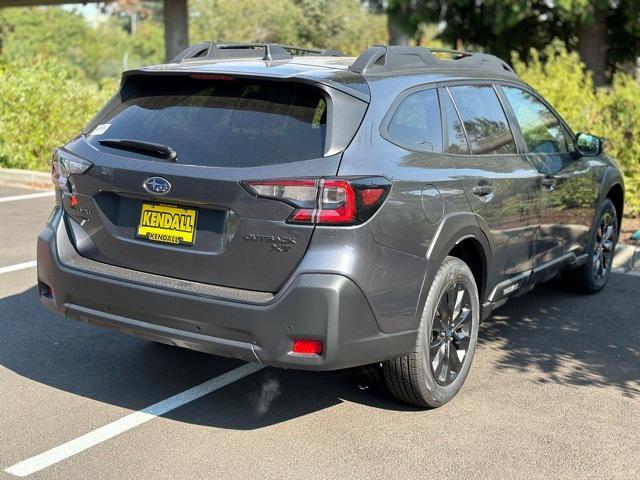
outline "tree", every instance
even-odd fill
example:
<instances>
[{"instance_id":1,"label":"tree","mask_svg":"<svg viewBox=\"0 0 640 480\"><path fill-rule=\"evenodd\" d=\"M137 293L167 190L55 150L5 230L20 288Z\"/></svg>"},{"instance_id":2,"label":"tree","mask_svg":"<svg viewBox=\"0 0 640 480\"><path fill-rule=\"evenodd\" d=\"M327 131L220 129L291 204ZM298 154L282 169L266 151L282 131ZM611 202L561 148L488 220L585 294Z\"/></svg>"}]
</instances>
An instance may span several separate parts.
<instances>
[{"instance_id":1,"label":"tree","mask_svg":"<svg viewBox=\"0 0 640 480\"><path fill-rule=\"evenodd\" d=\"M158 63L163 59L162 25L152 20L141 22L136 35L129 35L117 19L111 18L94 26L90 25L86 18L74 12L55 7L34 7L30 8L12 8L0 10L0 57L8 61L33 58L39 56L46 57L53 56L78 68L89 80L98 81L106 77L117 77L123 69L145 63Z\"/></svg>"},{"instance_id":2,"label":"tree","mask_svg":"<svg viewBox=\"0 0 640 480\"><path fill-rule=\"evenodd\" d=\"M266 2L257 2L253 0L191 0L190 4L192 37L194 42L205 40L248 42L272 42L319 48L333 48L351 54L356 54L372 44L386 42L385 15L371 13L357 0L270 0Z\"/></svg>"},{"instance_id":3,"label":"tree","mask_svg":"<svg viewBox=\"0 0 640 480\"><path fill-rule=\"evenodd\" d=\"M439 38L453 46L460 42L486 49L504 58L509 58L511 50L517 52L526 59L531 48L542 49L554 39L561 39L571 48L579 51L582 60L593 73L596 86L607 82L607 70L618 68L626 62L633 62L640 53L640 1L634 0L539 0L388 0L388 16L401 16L404 30L412 34L421 23L443 23L444 27Z\"/></svg>"}]
</instances>

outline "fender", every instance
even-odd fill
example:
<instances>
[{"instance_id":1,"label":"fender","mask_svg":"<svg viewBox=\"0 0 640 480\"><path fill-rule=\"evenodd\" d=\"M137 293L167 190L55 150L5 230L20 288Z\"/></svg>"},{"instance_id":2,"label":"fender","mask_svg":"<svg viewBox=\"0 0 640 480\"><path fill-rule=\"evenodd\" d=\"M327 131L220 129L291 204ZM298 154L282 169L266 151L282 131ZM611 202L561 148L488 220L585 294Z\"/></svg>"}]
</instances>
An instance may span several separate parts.
<instances>
[{"instance_id":1,"label":"fender","mask_svg":"<svg viewBox=\"0 0 640 480\"><path fill-rule=\"evenodd\" d=\"M612 166L608 166L603 175L600 184L598 195L598 207L601 205L610 189L615 185L619 185L622 189L624 198L625 189L624 180L622 175L620 171L616 168ZM621 216L623 212L619 212Z\"/></svg>"},{"instance_id":2,"label":"fender","mask_svg":"<svg viewBox=\"0 0 640 480\"><path fill-rule=\"evenodd\" d=\"M495 248L488 226L484 220L474 213L470 212L460 212L446 215L441 222L426 255L427 264L425 276L422 285L414 322L415 327L418 328L429 288L433 281L437 271L445 257L457 244L469 238L477 240L481 247L482 260L484 277L484 282L487 287L487 279L491 278L490 272ZM480 297L480 305L484 303L488 288L485 288Z\"/></svg>"}]
</instances>

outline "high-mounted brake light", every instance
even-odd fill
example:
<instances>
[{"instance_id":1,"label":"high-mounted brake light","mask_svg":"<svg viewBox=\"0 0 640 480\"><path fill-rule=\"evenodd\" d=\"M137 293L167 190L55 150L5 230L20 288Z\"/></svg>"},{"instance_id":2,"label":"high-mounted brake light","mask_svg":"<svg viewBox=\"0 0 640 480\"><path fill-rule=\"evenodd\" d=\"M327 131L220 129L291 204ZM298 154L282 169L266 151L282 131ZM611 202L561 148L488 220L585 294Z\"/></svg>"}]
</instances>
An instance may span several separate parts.
<instances>
[{"instance_id":1,"label":"high-mounted brake light","mask_svg":"<svg viewBox=\"0 0 640 480\"><path fill-rule=\"evenodd\" d=\"M286 179L242 182L243 186L255 196L277 200L287 203L296 208L286 221L290 223L326 225L352 225L365 222L377 211L384 201L390 189L390 184L385 178L373 177L369 178L344 179L340 178L300 179Z\"/></svg>"},{"instance_id":2,"label":"high-mounted brake light","mask_svg":"<svg viewBox=\"0 0 640 480\"><path fill-rule=\"evenodd\" d=\"M235 80L235 77L228 75L215 74L197 73L190 74L190 78L200 80L210 80L227 81L231 81Z\"/></svg>"}]
</instances>

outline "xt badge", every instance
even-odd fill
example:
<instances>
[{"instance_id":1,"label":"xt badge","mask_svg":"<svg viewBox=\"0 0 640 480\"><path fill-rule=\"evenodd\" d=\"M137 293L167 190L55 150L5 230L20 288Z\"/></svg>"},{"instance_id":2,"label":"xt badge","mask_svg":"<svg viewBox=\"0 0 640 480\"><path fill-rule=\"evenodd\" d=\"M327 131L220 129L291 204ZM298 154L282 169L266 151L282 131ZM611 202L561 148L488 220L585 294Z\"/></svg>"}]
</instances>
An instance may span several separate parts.
<instances>
[{"instance_id":1,"label":"xt badge","mask_svg":"<svg viewBox=\"0 0 640 480\"><path fill-rule=\"evenodd\" d=\"M289 251L296 242L295 238L289 237L275 236L252 234L244 234L244 240L248 241L264 243L270 243L270 251L278 253L285 253Z\"/></svg>"}]
</instances>

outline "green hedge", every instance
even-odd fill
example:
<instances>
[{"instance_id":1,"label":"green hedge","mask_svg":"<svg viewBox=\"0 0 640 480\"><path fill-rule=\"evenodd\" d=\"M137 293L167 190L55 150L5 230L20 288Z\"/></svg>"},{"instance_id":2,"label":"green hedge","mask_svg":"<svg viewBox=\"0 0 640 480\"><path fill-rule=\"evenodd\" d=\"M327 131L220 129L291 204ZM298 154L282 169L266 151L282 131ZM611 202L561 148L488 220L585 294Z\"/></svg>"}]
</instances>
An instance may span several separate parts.
<instances>
[{"instance_id":1,"label":"green hedge","mask_svg":"<svg viewBox=\"0 0 640 480\"><path fill-rule=\"evenodd\" d=\"M532 51L531 59L526 64L516 57L513 60L514 67L522 78L541 93L558 111L576 132L588 132L607 139L605 152L619 161L625 175L626 195L625 213L632 215L640 215L640 82L631 76L623 73L615 73L611 86L594 89L591 76L581 62L577 53L567 51L562 44L551 44L544 52Z\"/></svg>"},{"instance_id":2,"label":"green hedge","mask_svg":"<svg viewBox=\"0 0 640 480\"><path fill-rule=\"evenodd\" d=\"M116 90L116 83L113 79L100 84L85 80L77 69L62 61L50 57L46 59L0 63L0 146L0 167L23 168L37 170L48 170L52 150L79 133L82 128Z\"/></svg>"}]
</instances>

